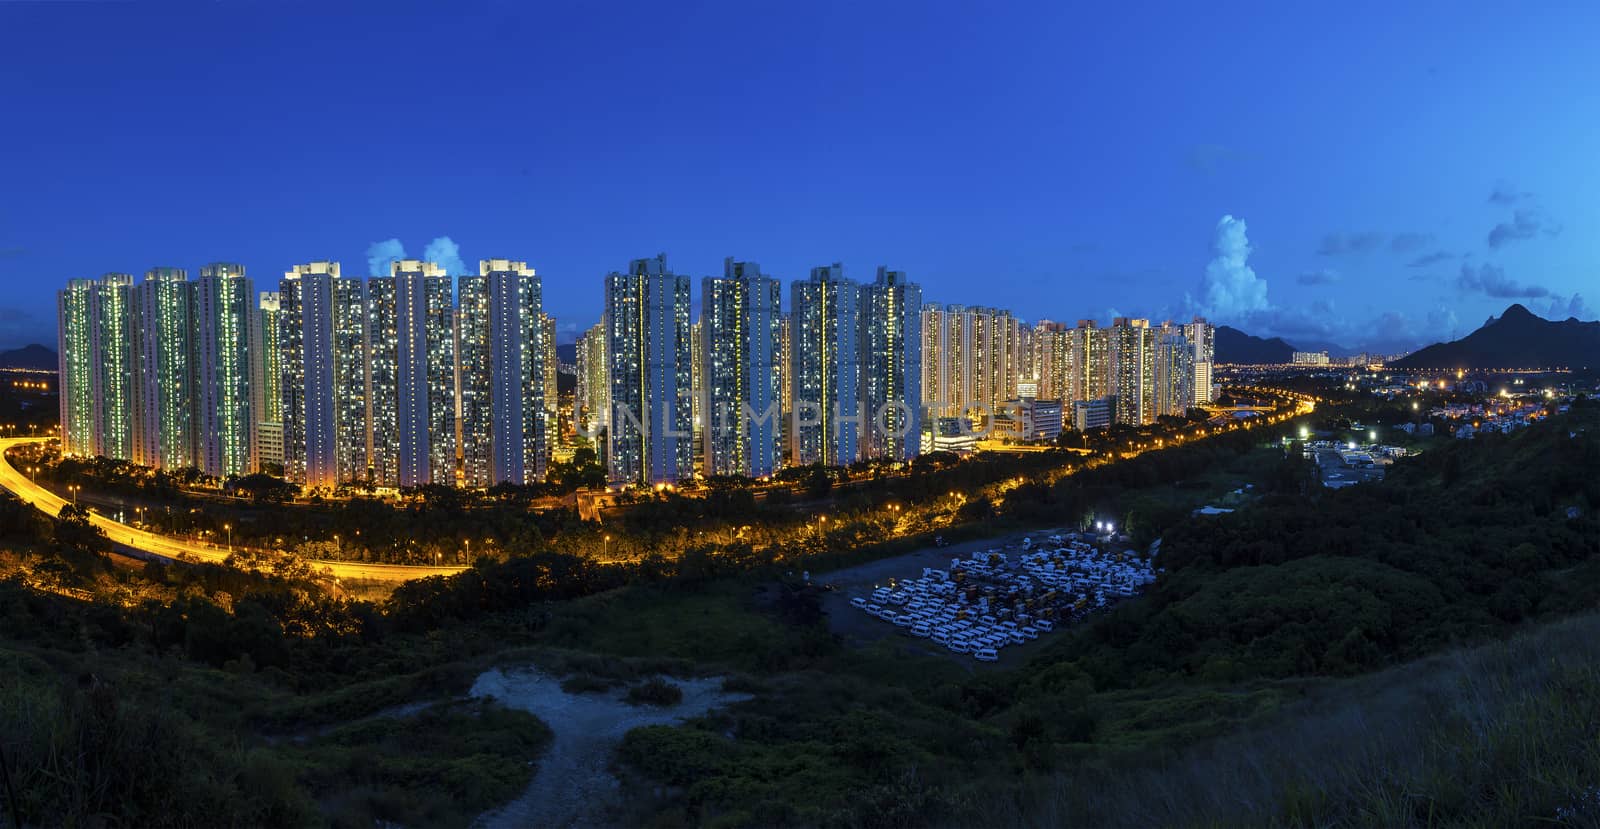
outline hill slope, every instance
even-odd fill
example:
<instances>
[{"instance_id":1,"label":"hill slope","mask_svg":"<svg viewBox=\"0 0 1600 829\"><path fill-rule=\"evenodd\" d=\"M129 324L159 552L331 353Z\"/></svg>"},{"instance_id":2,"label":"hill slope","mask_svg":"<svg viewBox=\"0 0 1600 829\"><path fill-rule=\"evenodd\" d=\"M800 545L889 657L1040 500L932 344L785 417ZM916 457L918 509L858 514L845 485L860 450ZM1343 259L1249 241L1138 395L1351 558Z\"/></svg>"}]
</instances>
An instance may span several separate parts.
<instances>
[{"instance_id":1,"label":"hill slope","mask_svg":"<svg viewBox=\"0 0 1600 829\"><path fill-rule=\"evenodd\" d=\"M57 355L55 351L41 344L31 344L22 348L4 351L0 351L0 368L15 368L45 370L56 370L58 366Z\"/></svg>"},{"instance_id":2,"label":"hill slope","mask_svg":"<svg viewBox=\"0 0 1600 829\"><path fill-rule=\"evenodd\" d=\"M1577 368L1600 365L1600 322L1584 322L1574 319L1557 322L1538 317L1520 304L1513 304L1501 315L1460 340L1428 346L1393 364L1397 368L1444 369L1475 368L1545 368L1562 367Z\"/></svg>"},{"instance_id":3,"label":"hill slope","mask_svg":"<svg viewBox=\"0 0 1600 829\"><path fill-rule=\"evenodd\" d=\"M1284 364L1289 363L1296 348L1280 338L1263 339L1228 326L1218 326L1215 332L1215 358L1218 363L1231 364Z\"/></svg>"}]
</instances>

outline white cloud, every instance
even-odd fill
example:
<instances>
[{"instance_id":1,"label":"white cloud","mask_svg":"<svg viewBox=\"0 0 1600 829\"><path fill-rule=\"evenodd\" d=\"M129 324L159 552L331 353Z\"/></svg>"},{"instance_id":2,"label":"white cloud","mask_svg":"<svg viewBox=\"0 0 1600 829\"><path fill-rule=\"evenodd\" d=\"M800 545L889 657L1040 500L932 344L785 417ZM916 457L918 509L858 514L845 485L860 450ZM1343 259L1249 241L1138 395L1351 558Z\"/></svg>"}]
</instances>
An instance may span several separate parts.
<instances>
[{"instance_id":1,"label":"white cloud","mask_svg":"<svg viewBox=\"0 0 1600 829\"><path fill-rule=\"evenodd\" d=\"M397 238L371 243L366 252L369 265L369 274L373 276L390 276L390 262L405 258L405 251L401 242Z\"/></svg>"},{"instance_id":2,"label":"white cloud","mask_svg":"<svg viewBox=\"0 0 1600 829\"><path fill-rule=\"evenodd\" d=\"M1226 214L1217 223L1213 244L1213 257L1207 266L1201 283L1199 308L1206 316L1222 320L1238 320L1253 312L1269 310L1266 281L1258 277L1247 261L1251 253L1245 221Z\"/></svg>"},{"instance_id":3,"label":"white cloud","mask_svg":"<svg viewBox=\"0 0 1600 829\"><path fill-rule=\"evenodd\" d=\"M426 246L423 260L441 265L450 276L457 276L467 274L464 262L461 258L459 245L448 236L442 236L434 239Z\"/></svg>"}]
</instances>

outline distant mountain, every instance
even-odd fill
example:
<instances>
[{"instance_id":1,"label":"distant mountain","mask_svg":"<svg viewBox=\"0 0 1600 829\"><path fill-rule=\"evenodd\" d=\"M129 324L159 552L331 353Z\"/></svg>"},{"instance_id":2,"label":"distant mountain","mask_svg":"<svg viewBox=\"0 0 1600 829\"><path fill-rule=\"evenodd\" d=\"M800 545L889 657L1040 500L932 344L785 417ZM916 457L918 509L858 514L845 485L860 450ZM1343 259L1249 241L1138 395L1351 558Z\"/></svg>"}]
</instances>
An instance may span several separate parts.
<instances>
[{"instance_id":1,"label":"distant mountain","mask_svg":"<svg viewBox=\"0 0 1600 829\"><path fill-rule=\"evenodd\" d=\"M1392 364L1399 368L1450 369L1469 368L1547 368L1560 367L1579 368L1600 365L1600 322L1583 322L1573 318L1558 322L1539 317L1520 304L1513 304L1497 318L1491 318L1479 329L1459 340L1428 346Z\"/></svg>"},{"instance_id":2,"label":"distant mountain","mask_svg":"<svg viewBox=\"0 0 1600 829\"><path fill-rule=\"evenodd\" d=\"M53 371L59 369L57 353L52 349L40 344L31 344L22 348L4 351L0 351L0 368L15 368Z\"/></svg>"},{"instance_id":3,"label":"distant mountain","mask_svg":"<svg viewBox=\"0 0 1600 829\"><path fill-rule=\"evenodd\" d=\"M1265 339L1251 335L1228 326L1218 326L1215 331L1214 354L1216 362L1238 364L1285 364L1291 361L1293 352L1298 349L1279 338Z\"/></svg>"}]
</instances>

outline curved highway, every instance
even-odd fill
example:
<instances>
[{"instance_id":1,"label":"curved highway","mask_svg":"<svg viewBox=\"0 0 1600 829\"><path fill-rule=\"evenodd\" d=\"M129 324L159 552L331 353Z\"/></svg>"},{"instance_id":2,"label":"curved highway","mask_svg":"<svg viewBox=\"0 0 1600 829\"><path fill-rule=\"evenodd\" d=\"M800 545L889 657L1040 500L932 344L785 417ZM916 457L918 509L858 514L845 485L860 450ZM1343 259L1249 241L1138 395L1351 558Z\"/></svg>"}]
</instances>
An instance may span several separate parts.
<instances>
[{"instance_id":1,"label":"curved highway","mask_svg":"<svg viewBox=\"0 0 1600 829\"><path fill-rule=\"evenodd\" d=\"M221 564L230 553L212 546L149 532L113 520L91 510L89 518L92 524L102 530L114 543L152 555L175 560L185 558ZM467 568L458 566L394 565L322 560L310 560L311 564L339 579L390 582L400 582L437 575L452 575ZM35 482L12 466L6 453L12 448L32 443L41 443L49 439L44 437L0 438L0 485L21 500L53 517L69 502Z\"/></svg>"}]
</instances>

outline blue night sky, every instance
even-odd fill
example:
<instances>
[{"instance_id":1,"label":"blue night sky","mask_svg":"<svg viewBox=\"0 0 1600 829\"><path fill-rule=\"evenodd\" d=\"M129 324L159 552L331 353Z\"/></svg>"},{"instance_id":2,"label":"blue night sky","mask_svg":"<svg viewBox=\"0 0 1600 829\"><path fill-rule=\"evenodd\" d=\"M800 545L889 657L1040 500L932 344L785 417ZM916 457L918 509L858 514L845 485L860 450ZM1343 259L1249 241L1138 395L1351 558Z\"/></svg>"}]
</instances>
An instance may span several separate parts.
<instances>
[{"instance_id":1,"label":"blue night sky","mask_svg":"<svg viewBox=\"0 0 1600 829\"><path fill-rule=\"evenodd\" d=\"M294 262L337 258L347 274L366 274L369 245L396 238L413 257L447 235L467 263L495 255L529 261L544 277L547 310L560 317L565 339L598 319L602 274L663 250L678 273L719 274L724 255L757 261L786 282L834 260L863 280L881 263L911 273L930 301L1008 306L1025 319L1202 313L1293 342L1390 347L1466 333L1514 300L1544 315L1592 317L1600 298L1599 216L1600 68L1594 47L1600 6L1526 13L1514 5L1414 4L952 4L602 3L389 5L241 3L173 5L0 2L0 347L55 340L54 291L70 277L226 260L243 262L264 291Z\"/></svg>"}]
</instances>

